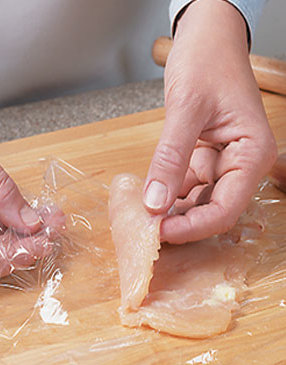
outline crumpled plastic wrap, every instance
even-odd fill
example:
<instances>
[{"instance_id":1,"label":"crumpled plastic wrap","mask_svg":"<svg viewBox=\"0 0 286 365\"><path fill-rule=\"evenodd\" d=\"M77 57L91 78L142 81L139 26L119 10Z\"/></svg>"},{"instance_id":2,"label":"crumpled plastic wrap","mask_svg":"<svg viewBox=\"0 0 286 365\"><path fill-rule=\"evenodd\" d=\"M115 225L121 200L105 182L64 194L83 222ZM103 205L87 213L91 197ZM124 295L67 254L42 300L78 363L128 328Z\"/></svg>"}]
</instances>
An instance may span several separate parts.
<instances>
[{"instance_id":1,"label":"crumpled plastic wrap","mask_svg":"<svg viewBox=\"0 0 286 365\"><path fill-rule=\"evenodd\" d=\"M115 252L110 236L107 212L108 186L101 182L101 174L87 175L64 161L45 159L39 163L43 172L43 184L37 191L29 192L26 186L23 193L34 209L40 213L44 228L33 237L28 235L24 238L10 228L1 237L1 257L10 263L5 273L11 275L0 278L0 351L3 364L25 363L66 364L154 364L179 365L196 364L282 364L286 357L286 324L284 331L281 324L286 322L286 195L278 190L266 179L262 181L247 210L233 229L219 239L245 248L245 255L255 259L247 274L245 291L241 296L240 304L241 308L234 316L232 327L225 334L205 340L181 339L144 328L134 329L121 327L117 310L120 303L119 280ZM33 262L25 262L25 252L31 243L42 249L33 248ZM11 247L20 247L15 253ZM22 262L19 267L14 260ZM78 341L73 341L76 332ZM26 354L21 358L24 349Z\"/></svg>"},{"instance_id":2,"label":"crumpled plastic wrap","mask_svg":"<svg viewBox=\"0 0 286 365\"><path fill-rule=\"evenodd\" d=\"M92 298L93 303L110 298L117 292L116 284L109 290L105 283L106 273L114 271L116 266L115 256L109 260L105 258L106 253L110 253L112 246L105 246L106 236L109 232L107 220L107 210L108 188L105 184L98 182L95 176L85 174L62 160L54 159L42 159L36 168L43 170L43 181L35 195L25 187L22 192L28 202L39 213L43 226L36 234L19 234L11 227L3 231L0 240L0 355L20 351L30 333L39 332L39 343L42 342L41 336L49 326L57 326L57 330L70 325L69 305L76 306L76 301L84 299L80 292L92 292L93 288L102 287L100 298ZM82 265L84 274L82 278L78 274ZM90 279L99 274L95 283ZM25 348L33 347L33 344L25 344ZM90 269L90 277L87 276Z\"/></svg>"}]
</instances>

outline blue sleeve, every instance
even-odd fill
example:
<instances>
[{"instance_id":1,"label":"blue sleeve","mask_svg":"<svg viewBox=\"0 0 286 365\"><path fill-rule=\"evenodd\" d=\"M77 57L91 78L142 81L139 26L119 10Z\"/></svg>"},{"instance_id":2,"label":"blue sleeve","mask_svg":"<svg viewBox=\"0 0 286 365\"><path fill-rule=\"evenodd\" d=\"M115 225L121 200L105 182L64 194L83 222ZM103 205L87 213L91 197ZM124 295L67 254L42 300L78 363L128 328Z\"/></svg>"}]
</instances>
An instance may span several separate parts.
<instances>
[{"instance_id":1,"label":"blue sleeve","mask_svg":"<svg viewBox=\"0 0 286 365\"><path fill-rule=\"evenodd\" d=\"M226 0L230 3L237 8L244 18L248 27L249 34L250 38L250 45L253 38L256 24L258 20L264 6L267 0ZM177 17L183 10L189 4L195 0L172 0L169 7L169 13L171 24L171 34L174 35L176 21Z\"/></svg>"}]
</instances>

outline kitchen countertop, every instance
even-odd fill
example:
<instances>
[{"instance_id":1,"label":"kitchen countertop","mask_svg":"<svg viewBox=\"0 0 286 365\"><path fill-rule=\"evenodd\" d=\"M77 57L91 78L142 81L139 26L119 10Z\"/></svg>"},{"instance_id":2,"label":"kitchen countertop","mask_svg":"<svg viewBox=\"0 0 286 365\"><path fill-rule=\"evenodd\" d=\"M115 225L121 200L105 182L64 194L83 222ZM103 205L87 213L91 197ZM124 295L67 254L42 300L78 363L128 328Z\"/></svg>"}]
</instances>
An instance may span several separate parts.
<instances>
[{"instance_id":1,"label":"kitchen countertop","mask_svg":"<svg viewBox=\"0 0 286 365\"><path fill-rule=\"evenodd\" d=\"M88 92L80 94L19 105L0 109L0 123L1 129L0 142L2 142L48 132L101 120L120 116L163 106L164 101L163 90L163 79L157 79L142 82L126 84L122 86Z\"/></svg>"},{"instance_id":2,"label":"kitchen countertop","mask_svg":"<svg viewBox=\"0 0 286 365\"><path fill-rule=\"evenodd\" d=\"M247 288L240 293L241 308L236 310L233 320L226 333L209 339L195 340L166 335L146 328L124 328L120 323L117 309L120 304L119 285L116 258L110 232L106 208L107 191L99 182L109 185L114 175L127 171L144 178L163 127L164 109L159 108L137 114L124 116L111 120L94 123L0 144L0 156L5 163L5 167L24 191L36 193L43 188L43 171L45 164L42 157L54 155L58 158L49 174L45 174L45 183L52 183L51 189L59 188L58 200L67 215L71 230L65 238L58 257L39 261L40 270L20 272L8 281L2 281L0 323L0 363L5 365L56 364L80 364L113 365L153 364L176 365L205 363L214 364L261 364L266 365L285 364L286 352L286 321L285 292L286 286L285 213L286 201L284 196L270 186L263 185L265 194L258 203L251 206L239 250L245 250L250 239L250 254L257 263L247 274ZM268 117L276 139L282 141L286 139L286 97L263 92L263 97ZM261 222L273 222L260 232L254 229ZM70 166L78 168L87 174L87 180ZM68 239L77 240L70 245Z\"/></svg>"}]
</instances>

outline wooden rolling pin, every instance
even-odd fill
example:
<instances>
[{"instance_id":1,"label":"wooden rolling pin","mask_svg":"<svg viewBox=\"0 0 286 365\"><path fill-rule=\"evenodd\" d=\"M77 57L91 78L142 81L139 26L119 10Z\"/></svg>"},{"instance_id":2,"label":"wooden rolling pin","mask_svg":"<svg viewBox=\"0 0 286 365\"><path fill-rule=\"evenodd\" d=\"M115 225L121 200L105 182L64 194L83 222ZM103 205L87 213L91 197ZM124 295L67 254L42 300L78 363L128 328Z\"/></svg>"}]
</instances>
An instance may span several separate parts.
<instances>
[{"instance_id":1,"label":"wooden rolling pin","mask_svg":"<svg viewBox=\"0 0 286 365\"><path fill-rule=\"evenodd\" d=\"M250 59L254 74L260 89L280 94L286 95L286 62L271 58L264 57L252 54L251 53ZM172 46L173 42L169 37L160 37L154 42L153 46L152 55L154 60L156 64L164 67L166 63L167 58Z\"/></svg>"}]
</instances>

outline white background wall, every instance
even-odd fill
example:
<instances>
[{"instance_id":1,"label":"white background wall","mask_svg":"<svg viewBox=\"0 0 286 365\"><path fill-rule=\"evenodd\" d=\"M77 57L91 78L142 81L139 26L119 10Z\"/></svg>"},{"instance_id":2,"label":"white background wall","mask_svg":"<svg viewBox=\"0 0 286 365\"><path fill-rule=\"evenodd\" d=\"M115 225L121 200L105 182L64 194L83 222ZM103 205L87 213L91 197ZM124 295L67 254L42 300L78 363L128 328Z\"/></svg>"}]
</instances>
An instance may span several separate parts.
<instances>
[{"instance_id":1,"label":"white background wall","mask_svg":"<svg viewBox=\"0 0 286 365\"><path fill-rule=\"evenodd\" d=\"M168 10L170 0L51 0L44 2L37 0L28 0L20 2L16 0L0 0L0 106L77 92L114 86L126 83L163 77L163 69L155 65L151 56L152 42L160 36L170 34ZM269 0L262 17L258 25L252 49L254 53L286 59L286 0Z\"/></svg>"},{"instance_id":2,"label":"white background wall","mask_svg":"<svg viewBox=\"0 0 286 365\"><path fill-rule=\"evenodd\" d=\"M286 0L269 0L265 7L262 16L259 21L256 31L252 52L258 54L277 58L286 60Z\"/></svg>"},{"instance_id":3,"label":"white background wall","mask_svg":"<svg viewBox=\"0 0 286 365\"><path fill-rule=\"evenodd\" d=\"M151 52L152 42L160 35L169 34L168 4L169 0L52 0L45 1L32 0L0 0L0 106L5 106L17 103L92 89L98 89L136 81L149 79L162 76L162 70L155 66L151 58Z\"/></svg>"}]
</instances>

